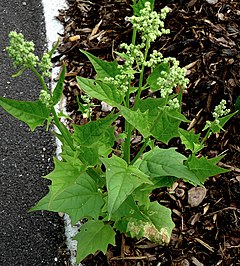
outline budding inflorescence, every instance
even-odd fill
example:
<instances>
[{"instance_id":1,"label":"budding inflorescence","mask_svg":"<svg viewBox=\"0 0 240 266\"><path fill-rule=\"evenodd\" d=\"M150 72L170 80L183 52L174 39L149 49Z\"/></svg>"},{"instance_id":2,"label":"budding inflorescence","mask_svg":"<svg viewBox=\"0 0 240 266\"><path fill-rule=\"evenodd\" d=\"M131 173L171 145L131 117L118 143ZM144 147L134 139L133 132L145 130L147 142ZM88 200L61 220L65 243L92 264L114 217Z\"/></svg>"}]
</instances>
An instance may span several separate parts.
<instances>
[{"instance_id":1,"label":"budding inflorescence","mask_svg":"<svg viewBox=\"0 0 240 266\"><path fill-rule=\"evenodd\" d=\"M226 106L226 100L222 99L224 100L221 100L220 104L216 106L213 113L213 117L217 120L218 118L228 114L230 111L230 109L227 109Z\"/></svg>"},{"instance_id":2,"label":"budding inflorescence","mask_svg":"<svg viewBox=\"0 0 240 266\"><path fill-rule=\"evenodd\" d=\"M10 44L6 49L10 57L13 61L13 65L16 67L32 68L38 66L41 72L42 72L42 76L49 77L51 76L51 72L48 70L52 67L50 55L48 53L44 53L42 57L41 61L39 61L39 57L34 54L35 49L34 47L34 43L31 41L26 41L24 38L23 34L14 31L9 32Z\"/></svg>"},{"instance_id":3,"label":"budding inflorescence","mask_svg":"<svg viewBox=\"0 0 240 266\"><path fill-rule=\"evenodd\" d=\"M51 96L47 91L43 90L41 90L40 93L39 100L43 103L48 107L51 107L52 103Z\"/></svg>"},{"instance_id":4,"label":"budding inflorescence","mask_svg":"<svg viewBox=\"0 0 240 266\"><path fill-rule=\"evenodd\" d=\"M179 109L180 108L180 104L178 98L175 98L168 101L168 106L167 106L170 110Z\"/></svg>"},{"instance_id":5,"label":"budding inflorescence","mask_svg":"<svg viewBox=\"0 0 240 266\"><path fill-rule=\"evenodd\" d=\"M140 16L133 16L129 19L132 24L133 24L133 28L142 33L141 37L143 41L149 40L151 42L155 41L157 37L161 36L163 34L168 34L169 30L164 28L164 18L165 20L167 13L171 10L167 7L166 7L162 9L160 14L159 15L156 11L152 11L150 2L146 2L144 7L140 12Z\"/></svg>"},{"instance_id":6,"label":"budding inflorescence","mask_svg":"<svg viewBox=\"0 0 240 266\"><path fill-rule=\"evenodd\" d=\"M52 66L50 55L48 53L44 53L41 60L38 64L39 68L41 71L43 76L47 77L51 77L51 72L50 70Z\"/></svg>"},{"instance_id":7,"label":"budding inflorescence","mask_svg":"<svg viewBox=\"0 0 240 266\"><path fill-rule=\"evenodd\" d=\"M36 66L39 59L37 58L39 57L34 54L34 43L31 41L25 41L24 38L23 34L19 33L15 31L11 31L9 34L10 42L10 46L6 48L7 52L8 52L10 57L13 61L13 63L15 67L22 66L28 68L31 66Z\"/></svg>"},{"instance_id":8,"label":"budding inflorescence","mask_svg":"<svg viewBox=\"0 0 240 266\"><path fill-rule=\"evenodd\" d=\"M173 88L179 85L183 87L185 89L189 81L186 77L185 79L186 71L186 69L184 68L179 67L179 62L175 58L169 57L170 58L165 58L163 59L163 63L167 63L171 66L170 67L169 71L161 71L160 76L157 80L157 84L159 85L161 96L162 98L166 98L167 96L173 92Z\"/></svg>"}]
</instances>

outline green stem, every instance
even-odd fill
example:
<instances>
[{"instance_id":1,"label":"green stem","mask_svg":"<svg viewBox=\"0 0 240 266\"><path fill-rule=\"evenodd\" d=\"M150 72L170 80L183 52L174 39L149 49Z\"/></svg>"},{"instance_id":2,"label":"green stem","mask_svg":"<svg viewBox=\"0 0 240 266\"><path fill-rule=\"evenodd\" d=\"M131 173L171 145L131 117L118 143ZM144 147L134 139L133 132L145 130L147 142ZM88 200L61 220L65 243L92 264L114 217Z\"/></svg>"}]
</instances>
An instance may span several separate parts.
<instances>
[{"instance_id":1,"label":"green stem","mask_svg":"<svg viewBox=\"0 0 240 266\"><path fill-rule=\"evenodd\" d=\"M203 138L200 143L200 145L203 145L206 140L207 139L208 139L211 134L211 129L209 128L206 134Z\"/></svg>"},{"instance_id":2,"label":"green stem","mask_svg":"<svg viewBox=\"0 0 240 266\"><path fill-rule=\"evenodd\" d=\"M57 114L53 106L51 109L51 110L53 117L55 126L57 127L64 139L73 151L77 150L76 149L74 146L71 136L67 128L60 122ZM39 80L44 90L48 92L48 88L44 80L44 79L35 68L36 67L29 67ZM95 179L95 178L100 179L100 177L93 168L88 168L87 171L90 176ZM84 164L86 165L87 164L86 161L83 157L84 156L79 156L80 161Z\"/></svg>"},{"instance_id":3,"label":"green stem","mask_svg":"<svg viewBox=\"0 0 240 266\"><path fill-rule=\"evenodd\" d=\"M141 98L141 94L143 87L143 83L144 73L145 67L143 64L142 67L139 80L139 87L135 100L133 110L137 110L136 109L137 104ZM145 63L148 55L148 53L150 46L150 41L148 40L147 39L146 46L144 57L144 61Z\"/></svg>"},{"instance_id":4,"label":"green stem","mask_svg":"<svg viewBox=\"0 0 240 266\"><path fill-rule=\"evenodd\" d=\"M130 164L133 165L142 154L147 146L148 144L148 142L149 138L147 138L146 140L145 138L143 145L142 146L135 157L133 159Z\"/></svg>"},{"instance_id":5,"label":"green stem","mask_svg":"<svg viewBox=\"0 0 240 266\"><path fill-rule=\"evenodd\" d=\"M31 66L30 68L31 70L39 80L43 88L46 92L48 92L48 88L44 80L44 79L40 74L35 68L36 67Z\"/></svg>"},{"instance_id":6,"label":"green stem","mask_svg":"<svg viewBox=\"0 0 240 266\"><path fill-rule=\"evenodd\" d=\"M124 143L124 159L129 165L130 163L130 151L132 131L133 129L132 125L128 123L126 119L125 120L125 132L127 132L127 137ZM129 80L129 86L128 90L126 94L126 103L125 105L128 109L130 105L130 92L131 80ZM132 39L132 44L135 45L136 41L137 32L136 28L133 28ZM136 0L133 1L133 7L136 3Z\"/></svg>"},{"instance_id":7,"label":"green stem","mask_svg":"<svg viewBox=\"0 0 240 266\"><path fill-rule=\"evenodd\" d=\"M69 137L69 132L67 128L60 122L56 112L53 106L51 110L51 111L53 115L54 123L60 132L64 139L73 151L77 150L76 149L73 144L73 142L70 136Z\"/></svg>"}]
</instances>

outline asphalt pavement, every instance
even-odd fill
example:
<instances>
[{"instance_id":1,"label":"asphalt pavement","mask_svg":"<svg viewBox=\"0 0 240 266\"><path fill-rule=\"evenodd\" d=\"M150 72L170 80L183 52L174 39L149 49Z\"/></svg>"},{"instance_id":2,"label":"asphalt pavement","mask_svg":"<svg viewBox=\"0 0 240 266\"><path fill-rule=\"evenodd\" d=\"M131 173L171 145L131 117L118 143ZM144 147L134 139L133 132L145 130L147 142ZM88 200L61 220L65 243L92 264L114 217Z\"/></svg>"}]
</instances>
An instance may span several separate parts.
<instances>
[{"instance_id":1,"label":"asphalt pavement","mask_svg":"<svg viewBox=\"0 0 240 266\"><path fill-rule=\"evenodd\" d=\"M28 212L29 208L33 206L37 201L47 193L47 180L40 178L49 173L53 167L52 156L55 152L55 143L51 134L47 132L42 128L38 128L34 133L23 123L10 116L0 107L0 266L41 266L56 265L60 266L65 265L62 260L62 251L64 248L64 228L62 219L56 214L47 212ZM11 78L11 74L15 71L7 54L5 48L8 44L8 33L12 30L16 30L23 33L28 40L33 40L36 44L36 50L40 56L46 46L43 11L40 0L1 0L0 11L0 95L14 99L31 100L37 99L39 94L40 88L38 81L30 72L25 72L21 77L15 78Z\"/></svg>"}]
</instances>

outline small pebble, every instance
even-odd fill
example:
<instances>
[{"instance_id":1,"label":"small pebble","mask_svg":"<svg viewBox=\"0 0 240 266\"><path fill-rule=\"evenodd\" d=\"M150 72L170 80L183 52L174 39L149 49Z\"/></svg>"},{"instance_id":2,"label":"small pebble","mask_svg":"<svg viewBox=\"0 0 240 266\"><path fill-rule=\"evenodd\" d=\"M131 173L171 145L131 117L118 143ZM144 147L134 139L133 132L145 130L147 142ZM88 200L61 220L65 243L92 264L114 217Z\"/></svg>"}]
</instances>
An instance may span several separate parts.
<instances>
[{"instance_id":1,"label":"small pebble","mask_svg":"<svg viewBox=\"0 0 240 266\"><path fill-rule=\"evenodd\" d=\"M28 4L26 2L22 2L22 5L25 6Z\"/></svg>"}]
</instances>

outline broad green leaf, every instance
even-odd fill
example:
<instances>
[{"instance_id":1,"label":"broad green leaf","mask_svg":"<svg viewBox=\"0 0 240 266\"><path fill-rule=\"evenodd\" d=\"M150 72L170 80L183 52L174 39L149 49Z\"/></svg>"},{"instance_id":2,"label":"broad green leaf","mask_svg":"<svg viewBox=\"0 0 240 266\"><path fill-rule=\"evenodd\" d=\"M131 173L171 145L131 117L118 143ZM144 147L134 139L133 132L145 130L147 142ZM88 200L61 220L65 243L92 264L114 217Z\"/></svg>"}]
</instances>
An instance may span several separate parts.
<instances>
[{"instance_id":1,"label":"broad green leaf","mask_svg":"<svg viewBox=\"0 0 240 266\"><path fill-rule=\"evenodd\" d=\"M81 226L80 232L73 238L78 241L77 252L77 263L78 263L82 260L88 255L96 253L97 251L101 251L105 254L107 250L109 244L114 245L115 245L115 233L113 229L110 225L106 224L105 224L101 221L97 220L97 221L90 220L85 223Z\"/></svg>"},{"instance_id":2,"label":"broad green leaf","mask_svg":"<svg viewBox=\"0 0 240 266\"><path fill-rule=\"evenodd\" d=\"M43 198L38 202L36 206L31 209L34 210L51 210L52 203L57 195L63 191L67 188L75 184L76 181L79 177L84 171L85 170L84 166L78 165L74 166L69 162L64 162L60 161L55 158L54 157L54 161L55 167L53 171L44 178L48 179L52 181L52 183L50 187L50 192Z\"/></svg>"},{"instance_id":3,"label":"broad green leaf","mask_svg":"<svg viewBox=\"0 0 240 266\"><path fill-rule=\"evenodd\" d=\"M152 123L152 126L150 130L152 134L156 139L161 141L166 144L173 138L179 136L178 129L181 122L181 118L182 116L182 121L184 121L184 116L179 113L176 110L176 114L178 113L178 116L173 117L173 110L169 110L165 108L162 108L158 110L158 114L157 115ZM151 117L151 111L148 116Z\"/></svg>"},{"instance_id":4,"label":"broad green leaf","mask_svg":"<svg viewBox=\"0 0 240 266\"><path fill-rule=\"evenodd\" d=\"M143 154L143 158L135 163L139 168L144 173L152 178L159 177L173 177L180 178L191 183L195 185L199 185L201 184L194 172L189 170L183 163L187 158L183 155L175 151L176 148L163 149L156 147L150 151Z\"/></svg>"},{"instance_id":5,"label":"broad green leaf","mask_svg":"<svg viewBox=\"0 0 240 266\"><path fill-rule=\"evenodd\" d=\"M133 126L140 131L141 134L146 138L151 135L149 129L148 112L149 111L147 111L143 113L139 110L133 111L130 109L123 106L118 106L119 109L124 118Z\"/></svg>"},{"instance_id":6,"label":"broad green leaf","mask_svg":"<svg viewBox=\"0 0 240 266\"><path fill-rule=\"evenodd\" d=\"M122 204L112 216L112 220L114 220L116 221L124 217L132 217L136 219L142 220L146 220L147 219L144 214L140 211L138 206L131 194Z\"/></svg>"},{"instance_id":7,"label":"broad green leaf","mask_svg":"<svg viewBox=\"0 0 240 266\"><path fill-rule=\"evenodd\" d=\"M106 157L112 151L112 147L114 144L114 129L111 125L117 117L119 115L113 115L111 114L104 118L93 121L81 126L73 125L74 131L73 137L75 144L75 146L79 146L79 157L84 164L90 166L94 166L99 163L99 155Z\"/></svg>"},{"instance_id":8,"label":"broad green leaf","mask_svg":"<svg viewBox=\"0 0 240 266\"><path fill-rule=\"evenodd\" d=\"M77 77L77 81L79 85L86 93L92 97L105 102L112 106L116 106L117 104L121 104L123 100L123 95L113 84L109 83L105 83L101 81L94 80L81 77Z\"/></svg>"},{"instance_id":9,"label":"broad green leaf","mask_svg":"<svg viewBox=\"0 0 240 266\"><path fill-rule=\"evenodd\" d=\"M165 106L166 104L166 100L162 98L148 98L144 100L141 100L137 103L136 108L136 109L140 109L142 113L146 112L148 110L152 112L150 113L154 113L155 110L155 116L157 113L158 109ZM154 117L151 118L154 119Z\"/></svg>"},{"instance_id":10,"label":"broad green leaf","mask_svg":"<svg viewBox=\"0 0 240 266\"><path fill-rule=\"evenodd\" d=\"M19 101L0 97L0 106L3 108L10 114L16 118L24 122L29 126L32 131L34 131L37 126L43 126L45 121L49 118L50 114L50 112L46 106L45 104L44 104L39 100L33 102L27 101Z\"/></svg>"},{"instance_id":11,"label":"broad green leaf","mask_svg":"<svg viewBox=\"0 0 240 266\"><path fill-rule=\"evenodd\" d=\"M57 84L53 92L52 101L54 106L55 105L58 103L62 96L62 94L64 83L65 75L66 71L66 67L67 66L63 65L63 69L62 70Z\"/></svg>"},{"instance_id":12,"label":"broad green leaf","mask_svg":"<svg viewBox=\"0 0 240 266\"><path fill-rule=\"evenodd\" d=\"M133 120L135 124L131 123L141 132L146 137L148 132L157 139L167 144L173 137L179 136L178 129L181 121L188 122L184 115L183 115L177 110L171 110L165 107L165 100L161 98L159 99L152 99L148 99L139 101L138 105L135 107L140 109L136 115L135 122L134 119L134 112L131 116L131 120ZM141 124L137 122L141 114L141 112L145 114L146 113L148 109L148 118L146 118L146 114L144 117L144 124L143 122L143 118L141 118Z\"/></svg>"},{"instance_id":13,"label":"broad green leaf","mask_svg":"<svg viewBox=\"0 0 240 266\"><path fill-rule=\"evenodd\" d=\"M100 163L99 156L99 148L98 146L94 147L90 147L82 146L79 149L79 154L78 156L81 161L86 167L93 166L94 166Z\"/></svg>"},{"instance_id":14,"label":"broad green leaf","mask_svg":"<svg viewBox=\"0 0 240 266\"><path fill-rule=\"evenodd\" d=\"M145 183L151 183L147 175L146 175L134 166L128 166L126 162L122 159L114 155L110 158L106 158L102 160L106 168L106 179L108 194L108 206L109 220L113 212L114 214L117 210L134 190L142 184Z\"/></svg>"},{"instance_id":15,"label":"broad green leaf","mask_svg":"<svg viewBox=\"0 0 240 266\"><path fill-rule=\"evenodd\" d=\"M113 77L113 79L116 75L120 74L120 72L118 68L118 64L116 60L115 60L112 62L110 62L102 60L88 52L81 50L80 51L86 55L92 64L97 74L96 80L101 80L103 81L105 77Z\"/></svg>"},{"instance_id":16,"label":"broad green leaf","mask_svg":"<svg viewBox=\"0 0 240 266\"><path fill-rule=\"evenodd\" d=\"M222 173L229 172L229 170L224 169L216 165L222 158L223 157L218 157L210 159L204 158L206 157L197 158L197 157L193 155L189 158L188 162L188 166L191 171L196 175L201 182L202 183L204 183L208 177L214 176Z\"/></svg>"},{"instance_id":17,"label":"broad green leaf","mask_svg":"<svg viewBox=\"0 0 240 266\"><path fill-rule=\"evenodd\" d=\"M112 129L111 124L115 121L118 116L119 115L114 115L110 114L104 118L99 119L95 121L90 122L84 125L78 126L80 125L73 125L74 129L73 139L76 144L77 145L90 147L95 145L98 141L103 141L105 133Z\"/></svg>"},{"instance_id":18,"label":"broad green leaf","mask_svg":"<svg viewBox=\"0 0 240 266\"><path fill-rule=\"evenodd\" d=\"M65 189L63 192L59 193L52 204L51 208L58 211L65 212L70 216L73 224L82 219L92 217L90 218L98 219L99 214L102 206L104 202L96 184L92 178L88 174L84 173L77 179L75 184Z\"/></svg>"},{"instance_id":19,"label":"broad green leaf","mask_svg":"<svg viewBox=\"0 0 240 266\"><path fill-rule=\"evenodd\" d=\"M64 212L68 213L71 217L73 223L77 222L80 218L87 216L96 217L100 210L101 205L103 204L101 196L97 191L97 187L95 183L85 172L85 166L73 166L72 163L59 161L55 159L55 166L54 171L45 177L46 178L52 181L49 192L44 198L40 200L36 206L30 210L46 210L58 212Z\"/></svg>"},{"instance_id":20,"label":"broad green leaf","mask_svg":"<svg viewBox=\"0 0 240 266\"><path fill-rule=\"evenodd\" d=\"M179 132L182 143L185 145L186 149L192 150L191 151L196 153L201 150L204 146L205 145L201 145L199 140L200 136L200 134L196 134L195 135L194 130L189 131L179 128Z\"/></svg>"},{"instance_id":21,"label":"broad green leaf","mask_svg":"<svg viewBox=\"0 0 240 266\"><path fill-rule=\"evenodd\" d=\"M163 72L161 71L169 73L170 69L169 64L167 63L162 63L156 66L156 67L150 75L149 75L147 79L147 83L150 87L152 91L156 91L159 90L159 86L160 87L157 83L158 78L164 76L160 73Z\"/></svg>"}]
</instances>

